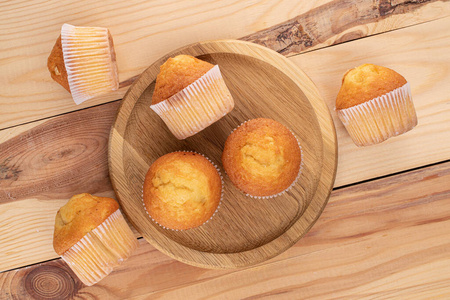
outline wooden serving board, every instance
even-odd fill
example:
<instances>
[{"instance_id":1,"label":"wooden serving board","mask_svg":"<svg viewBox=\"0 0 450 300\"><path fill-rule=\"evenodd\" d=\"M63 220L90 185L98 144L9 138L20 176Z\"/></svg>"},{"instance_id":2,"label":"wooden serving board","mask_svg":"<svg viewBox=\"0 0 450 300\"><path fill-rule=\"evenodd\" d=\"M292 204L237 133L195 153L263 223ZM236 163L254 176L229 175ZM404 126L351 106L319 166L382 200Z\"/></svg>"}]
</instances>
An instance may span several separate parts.
<instances>
[{"instance_id":1,"label":"wooden serving board","mask_svg":"<svg viewBox=\"0 0 450 300\"><path fill-rule=\"evenodd\" d=\"M229 268L246 266L262 262L286 250L302 237L317 220L326 204L335 180L337 161L337 149L335 129L329 112L312 81L301 71L280 54L252 43L230 40L197 43L174 51L157 61L146 70L130 88L124 98L112 128L109 144L109 164L111 180L122 209L130 221L148 242L171 257L196 266L215 268ZM198 228L182 231L167 230L152 222L146 213L142 201L142 186L145 175L150 165L160 156L178 150L196 151L210 158L222 171L224 179L224 195L220 208L211 221ZM266 117L279 121L292 130L302 146L303 169L298 181L290 191L272 199L254 199L246 196L234 187L224 172L220 159L225 141L232 130L243 122L256 117ZM201 132L185 140L179 141L172 135L158 115L149 108L156 78L161 64L177 54L188 54L218 65L235 101L235 109L220 120Z\"/></svg>"}]
</instances>

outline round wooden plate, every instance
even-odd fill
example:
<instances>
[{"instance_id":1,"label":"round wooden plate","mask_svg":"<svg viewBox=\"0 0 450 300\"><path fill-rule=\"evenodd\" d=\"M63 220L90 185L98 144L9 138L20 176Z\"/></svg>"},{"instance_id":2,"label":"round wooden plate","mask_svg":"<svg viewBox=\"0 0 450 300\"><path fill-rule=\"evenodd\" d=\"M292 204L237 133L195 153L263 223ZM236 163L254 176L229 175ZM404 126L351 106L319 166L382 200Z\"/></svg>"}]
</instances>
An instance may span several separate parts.
<instances>
[{"instance_id":1,"label":"round wooden plate","mask_svg":"<svg viewBox=\"0 0 450 300\"><path fill-rule=\"evenodd\" d=\"M311 80L285 57L267 48L246 42L231 40L220 40L193 44L170 53L153 64L136 80L124 97L111 131L109 146L109 164L111 180L122 209L132 224L148 242L164 253L183 262L197 266L213 268L229 268L246 266L262 262L279 254L294 244L311 228L325 207L334 183L337 164L337 151L335 130L329 111ZM152 221L146 213L142 201L142 186L145 175L150 165L160 156L178 150L189 150L199 152L210 158L222 171L224 182L224 196L218 211L211 221L198 228L182 231L175 231L164 229ZM234 187L223 170L221 156L225 140L232 130L243 122L256 117L265 117L277 120L292 130L300 142L303 153L303 169L298 181L290 191L273 199L254 199L246 196ZM219 66L225 81L235 101L235 107L233 111L203 131L185 140L179 141L172 135L163 122L149 107L159 67L169 58L179 54L189 54Z\"/></svg>"}]
</instances>

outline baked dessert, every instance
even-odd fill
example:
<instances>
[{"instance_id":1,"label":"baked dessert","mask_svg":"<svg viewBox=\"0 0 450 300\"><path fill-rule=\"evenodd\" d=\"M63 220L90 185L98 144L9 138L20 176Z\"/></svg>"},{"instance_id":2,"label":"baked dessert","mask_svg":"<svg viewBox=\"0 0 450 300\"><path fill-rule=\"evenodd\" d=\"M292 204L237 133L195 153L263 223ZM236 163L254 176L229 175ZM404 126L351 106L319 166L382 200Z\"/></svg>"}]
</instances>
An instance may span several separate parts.
<instances>
[{"instance_id":1,"label":"baked dessert","mask_svg":"<svg viewBox=\"0 0 450 300\"><path fill-rule=\"evenodd\" d=\"M173 58L169 58L160 68L160 72L157 77L154 90L151 107L162 119L177 139L184 139L193 135L204 129L224 116L234 108L234 101L221 75L219 66L215 66L209 63L188 55L179 55Z\"/></svg>"},{"instance_id":2,"label":"baked dessert","mask_svg":"<svg viewBox=\"0 0 450 300\"><path fill-rule=\"evenodd\" d=\"M193 152L176 151L165 155L157 159L150 167L145 177L143 188L143 199L144 205L150 217L157 223L166 228L176 230L184 230L200 226L209 220L215 213L219 206L222 196L222 179L220 174L216 167L206 158L200 154Z\"/></svg>"},{"instance_id":3,"label":"baked dessert","mask_svg":"<svg viewBox=\"0 0 450 300\"><path fill-rule=\"evenodd\" d=\"M69 82L68 81L66 67L65 69L63 54L62 49L61 36L59 36L56 41L54 46L48 58L47 63L47 67L50 73L52 78L69 92L70 92Z\"/></svg>"},{"instance_id":4,"label":"baked dessert","mask_svg":"<svg viewBox=\"0 0 450 300\"><path fill-rule=\"evenodd\" d=\"M115 54L112 36L107 28L95 27L76 27L65 23L62 27L60 36L57 40L47 61L47 66L53 79L60 84L71 93L74 100L77 105L96 96L119 89L119 80Z\"/></svg>"},{"instance_id":5,"label":"baked dessert","mask_svg":"<svg viewBox=\"0 0 450 300\"><path fill-rule=\"evenodd\" d=\"M253 197L274 197L286 191L295 183L300 173L302 158L301 148L296 138L290 130L280 123L274 120L265 118L256 118L248 121L242 124L230 134L226 141L222 155L222 161L224 169L232 182L237 188Z\"/></svg>"},{"instance_id":6,"label":"baked dessert","mask_svg":"<svg viewBox=\"0 0 450 300\"><path fill-rule=\"evenodd\" d=\"M344 125L352 139L357 146L366 146L382 142L391 137L402 134L414 128L417 124L417 118L411 95L410 85L403 76L388 68L371 64L364 64L349 71L344 75L341 88L336 99L336 111L340 119Z\"/></svg>"},{"instance_id":7,"label":"baked dessert","mask_svg":"<svg viewBox=\"0 0 450 300\"><path fill-rule=\"evenodd\" d=\"M63 206L59 210L56 216L53 243L54 250L69 266L83 283L89 286L96 283L105 277L118 265L129 257L133 250L137 248L138 244L137 240L120 212L118 203L111 198L93 196L87 193L83 193L74 196Z\"/></svg>"}]
</instances>

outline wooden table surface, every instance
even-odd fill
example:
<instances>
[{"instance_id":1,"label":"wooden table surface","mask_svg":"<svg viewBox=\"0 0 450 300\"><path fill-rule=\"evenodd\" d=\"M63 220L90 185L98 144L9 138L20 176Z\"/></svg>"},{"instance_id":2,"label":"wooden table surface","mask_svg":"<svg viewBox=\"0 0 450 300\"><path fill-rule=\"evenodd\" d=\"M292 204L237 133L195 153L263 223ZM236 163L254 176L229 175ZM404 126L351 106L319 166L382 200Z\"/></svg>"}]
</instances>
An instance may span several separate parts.
<instances>
[{"instance_id":1,"label":"wooden table surface","mask_svg":"<svg viewBox=\"0 0 450 300\"><path fill-rule=\"evenodd\" d=\"M450 298L450 1L417 0L223 1L1 1L0 6L0 155L0 299L83 299L164 298L281 299ZM154 61L170 51L194 42L217 39L241 39L263 45L286 56L313 80L329 108L336 127L339 153L337 175L333 191L324 212L309 233L292 247L278 256L259 265L238 269L214 270L194 267L169 258L150 245L135 231L140 247L129 259L102 281L91 287L85 287L51 248L55 213L72 195L83 192L114 197L108 173L107 156L109 132L122 97L133 80ZM373 63L395 69L410 82L419 123L412 131L378 145L361 148L355 146L334 112L334 102L345 71L363 63ZM114 38L122 89L76 106L67 92L51 79L45 63L64 22L80 26L100 26L109 28Z\"/></svg>"}]
</instances>

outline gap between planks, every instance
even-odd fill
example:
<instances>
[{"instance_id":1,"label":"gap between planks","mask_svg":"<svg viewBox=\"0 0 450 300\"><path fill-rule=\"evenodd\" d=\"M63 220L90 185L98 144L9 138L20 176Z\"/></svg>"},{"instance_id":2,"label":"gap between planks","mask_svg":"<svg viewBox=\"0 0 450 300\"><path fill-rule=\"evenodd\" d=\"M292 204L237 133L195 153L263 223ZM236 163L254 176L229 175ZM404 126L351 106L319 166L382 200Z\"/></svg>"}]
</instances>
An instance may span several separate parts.
<instances>
[{"instance_id":1,"label":"gap between planks","mask_svg":"<svg viewBox=\"0 0 450 300\"><path fill-rule=\"evenodd\" d=\"M425 165L412 168L380 176L371 178L369 179L356 182L336 187L333 188L333 191L343 189L361 184L362 184L391 177L392 177L410 172L427 168L439 165L440 164L444 164L450 162L450 159L446 160L444 160Z\"/></svg>"}]
</instances>

